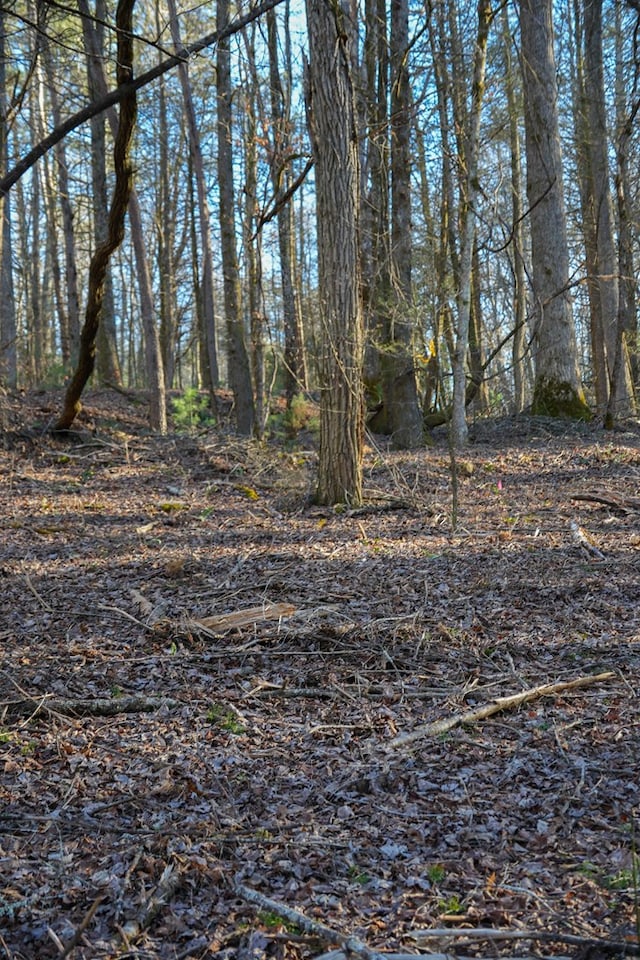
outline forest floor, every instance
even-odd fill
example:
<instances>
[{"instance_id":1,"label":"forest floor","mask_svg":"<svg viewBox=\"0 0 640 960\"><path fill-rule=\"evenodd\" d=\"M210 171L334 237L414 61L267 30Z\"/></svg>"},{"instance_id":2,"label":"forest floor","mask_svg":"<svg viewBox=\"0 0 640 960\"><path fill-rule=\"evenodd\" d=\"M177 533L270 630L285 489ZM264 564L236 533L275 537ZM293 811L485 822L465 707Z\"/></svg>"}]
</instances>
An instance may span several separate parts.
<instances>
[{"instance_id":1,"label":"forest floor","mask_svg":"<svg viewBox=\"0 0 640 960\"><path fill-rule=\"evenodd\" d=\"M337 511L312 505L316 455L311 434L261 445L212 429L157 438L147 432L145 407L113 392L89 392L75 442L55 440L46 432L61 405L61 393L0 398L0 955L15 960L130 958L251 960L314 957L354 937L372 951L457 957L617 957L637 952L640 918L637 837L640 802L640 424L631 421L616 432L525 417L477 423L459 469L457 524L452 528L451 466L444 433L425 451L392 454L378 437L366 449L364 509ZM571 532L572 519L594 537L598 551L588 552ZM486 927L515 935L491 940ZM333 928L333 938L304 919Z\"/></svg>"}]
</instances>

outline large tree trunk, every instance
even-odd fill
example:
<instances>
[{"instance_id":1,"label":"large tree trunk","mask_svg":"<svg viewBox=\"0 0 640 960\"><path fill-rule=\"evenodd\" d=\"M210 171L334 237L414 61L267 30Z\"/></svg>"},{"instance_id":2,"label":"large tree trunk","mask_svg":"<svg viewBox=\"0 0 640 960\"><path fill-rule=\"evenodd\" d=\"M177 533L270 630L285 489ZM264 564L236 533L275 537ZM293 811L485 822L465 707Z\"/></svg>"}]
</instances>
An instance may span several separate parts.
<instances>
[{"instance_id":1,"label":"large tree trunk","mask_svg":"<svg viewBox=\"0 0 640 960\"><path fill-rule=\"evenodd\" d=\"M423 444L423 423L418 399L413 350L412 228L410 179L412 162L411 149L411 102L407 64L407 53L409 48L408 11L408 0L391 0L391 99L390 103L391 155L391 271L393 291L391 325L388 334L389 353L384 355L383 404L389 407L389 426L393 444L397 449L411 449Z\"/></svg>"},{"instance_id":2,"label":"large tree trunk","mask_svg":"<svg viewBox=\"0 0 640 960\"><path fill-rule=\"evenodd\" d=\"M240 277L236 245L235 213L233 171L232 110L232 95L229 38L219 40L217 52L217 108L219 209L224 297L228 344L228 376L234 399L236 424L239 434L251 435L254 428L254 405L249 361L246 345L242 311ZM220 31L227 27L229 16L229 0L218 0L217 13L217 26Z\"/></svg>"},{"instance_id":3,"label":"large tree trunk","mask_svg":"<svg viewBox=\"0 0 640 960\"><path fill-rule=\"evenodd\" d=\"M316 167L319 288L321 292L322 340L320 362L321 395L319 468L317 498L321 504L345 502L358 506L362 500L362 470L364 411L362 383L363 337L363 315L360 301L358 231L359 185L358 143L349 44L349 19L338 3L331 5L324 0L306 0L310 56L308 98Z\"/></svg>"},{"instance_id":4,"label":"large tree trunk","mask_svg":"<svg viewBox=\"0 0 640 960\"><path fill-rule=\"evenodd\" d=\"M95 251L90 262L88 299L84 323L81 333L78 364L66 393L63 411L53 427L57 432L69 429L81 409L80 396L95 367L96 341L105 286L106 273L111 255L120 245L124 236L126 214L132 186L133 171L130 156L130 147L136 120L136 93L132 92L121 99L118 133L114 146L115 187L109 214L109 227L107 239ZM116 15L117 39L117 84L124 83L131 78L133 70L132 14L135 0L119 0Z\"/></svg>"},{"instance_id":5,"label":"large tree trunk","mask_svg":"<svg viewBox=\"0 0 640 960\"><path fill-rule=\"evenodd\" d=\"M636 298L636 274L634 262L634 243L632 223L633 218L630 199L633 194L629 164L629 150L640 105L638 97L638 83L640 79L640 65L636 62L634 82L632 90L634 97L631 105L627 107L625 92L628 88L629 82L621 48L624 35L621 22L621 8L617 4L615 8L616 24L615 28L616 46L616 97L617 119L616 156L616 201L620 284L619 289L619 316L624 334L620 344L629 350L634 385L637 392L640 387L640 371Z\"/></svg>"},{"instance_id":6,"label":"large tree trunk","mask_svg":"<svg viewBox=\"0 0 640 960\"><path fill-rule=\"evenodd\" d=\"M557 92L552 25L552 0L519 0L527 166L527 189L532 248L533 289L535 314L536 373L532 411L539 414L577 418L588 418L590 413L584 397L578 370L576 341L568 287L569 268L560 140L557 109Z\"/></svg>"},{"instance_id":7,"label":"large tree trunk","mask_svg":"<svg viewBox=\"0 0 640 960\"><path fill-rule=\"evenodd\" d=\"M594 278L600 303L600 312L606 346L609 391L613 394L611 408L618 415L628 415L635 412L628 356L621 341L623 329L618 322L619 304L618 266L614 236L614 223L608 155L609 141L606 118L602 38L602 0L584 0L585 86L585 99L588 109L587 119L592 195L593 220L595 229L596 273Z\"/></svg>"}]
</instances>

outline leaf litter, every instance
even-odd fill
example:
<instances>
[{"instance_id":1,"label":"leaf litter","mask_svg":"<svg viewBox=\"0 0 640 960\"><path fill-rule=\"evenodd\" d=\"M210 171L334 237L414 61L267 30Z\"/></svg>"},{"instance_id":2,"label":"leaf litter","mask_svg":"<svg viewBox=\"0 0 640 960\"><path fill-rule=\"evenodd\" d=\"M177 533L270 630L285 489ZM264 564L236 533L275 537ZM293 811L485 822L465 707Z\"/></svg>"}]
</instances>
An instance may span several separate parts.
<instances>
[{"instance_id":1,"label":"leaf litter","mask_svg":"<svg viewBox=\"0 0 640 960\"><path fill-rule=\"evenodd\" d=\"M632 422L616 433L528 418L479 423L458 478L458 519L452 530L450 464L445 435L424 452L394 453L372 438L365 462L365 510L330 510L312 506L315 446L303 437L298 449L240 440L222 431L154 438L144 431L144 410L111 393L95 391L86 401L92 423L70 444L51 439L44 428L59 396L4 397L0 536L2 593L0 697L0 954L9 958L308 958L330 949L455 957L622 956L637 949L639 759L640 429ZM527 690L558 684L546 695L527 700Z\"/></svg>"}]
</instances>

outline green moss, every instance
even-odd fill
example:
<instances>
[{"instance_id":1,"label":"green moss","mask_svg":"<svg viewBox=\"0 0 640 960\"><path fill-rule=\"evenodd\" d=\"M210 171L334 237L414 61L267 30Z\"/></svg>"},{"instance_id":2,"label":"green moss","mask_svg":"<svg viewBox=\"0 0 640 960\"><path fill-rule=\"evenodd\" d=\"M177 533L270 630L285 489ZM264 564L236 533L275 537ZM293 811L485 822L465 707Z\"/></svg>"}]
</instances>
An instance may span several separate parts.
<instances>
[{"instance_id":1,"label":"green moss","mask_svg":"<svg viewBox=\"0 0 640 960\"><path fill-rule=\"evenodd\" d=\"M590 420L592 415L584 397L582 390L578 390L568 382L544 377L537 380L534 392L531 412L535 415L582 420Z\"/></svg>"}]
</instances>

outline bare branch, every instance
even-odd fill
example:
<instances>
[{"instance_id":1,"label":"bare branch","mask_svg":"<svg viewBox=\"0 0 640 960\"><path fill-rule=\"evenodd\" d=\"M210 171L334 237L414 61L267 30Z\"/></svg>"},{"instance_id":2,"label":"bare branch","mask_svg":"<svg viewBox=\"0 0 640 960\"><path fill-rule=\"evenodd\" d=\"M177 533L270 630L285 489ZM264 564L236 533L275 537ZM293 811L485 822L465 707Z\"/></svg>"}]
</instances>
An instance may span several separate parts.
<instances>
[{"instance_id":1,"label":"bare branch","mask_svg":"<svg viewBox=\"0 0 640 960\"><path fill-rule=\"evenodd\" d=\"M178 50L175 55L171 56L138 77L120 85L105 96L94 101L74 114L52 131L23 157L0 181L0 199L6 195L9 191L32 166L54 146L71 132L93 117L98 115L128 96L150 83L193 55L227 37L234 35L267 11L277 6L283 0L263 0L263 2L252 8L248 13L232 22L222 29L214 31L197 41Z\"/></svg>"}]
</instances>

